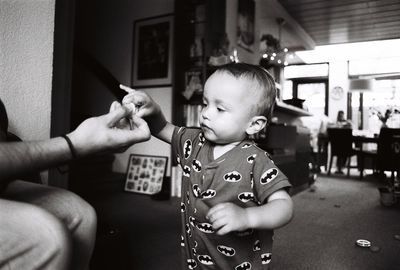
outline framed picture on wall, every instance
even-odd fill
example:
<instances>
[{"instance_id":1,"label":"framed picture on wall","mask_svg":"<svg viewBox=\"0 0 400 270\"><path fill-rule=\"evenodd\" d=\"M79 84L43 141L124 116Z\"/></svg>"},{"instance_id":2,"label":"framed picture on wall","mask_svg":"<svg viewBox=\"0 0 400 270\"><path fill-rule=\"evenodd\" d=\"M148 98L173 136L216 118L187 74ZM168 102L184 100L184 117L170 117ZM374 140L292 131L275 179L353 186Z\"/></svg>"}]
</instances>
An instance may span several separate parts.
<instances>
[{"instance_id":1,"label":"framed picture on wall","mask_svg":"<svg viewBox=\"0 0 400 270\"><path fill-rule=\"evenodd\" d=\"M126 177L125 187L125 191L141 193L150 195L157 193L161 191L164 177L168 160L167 156L151 156L143 155L131 154L129 158Z\"/></svg>"},{"instance_id":2,"label":"framed picture on wall","mask_svg":"<svg viewBox=\"0 0 400 270\"><path fill-rule=\"evenodd\" d=\"M173 15L164 15L160 16L137 20L134 22L133 41L133 56L132 79L132 86L135 88L146 87L163 86L172 85L172 68L173 46Z\"/></svg>"},{"instance_id":3,"label":"framed picture on wall","mask_svg":"<svg viewBox=\"0 0 400 270\"><path fill-rule=\"evenodd\" d=\"M253 46L255 42L255 0L239 0L238 3L237 31L237 44L241 47L248 51L253 52Z\"/></svg>"}]
</instances>

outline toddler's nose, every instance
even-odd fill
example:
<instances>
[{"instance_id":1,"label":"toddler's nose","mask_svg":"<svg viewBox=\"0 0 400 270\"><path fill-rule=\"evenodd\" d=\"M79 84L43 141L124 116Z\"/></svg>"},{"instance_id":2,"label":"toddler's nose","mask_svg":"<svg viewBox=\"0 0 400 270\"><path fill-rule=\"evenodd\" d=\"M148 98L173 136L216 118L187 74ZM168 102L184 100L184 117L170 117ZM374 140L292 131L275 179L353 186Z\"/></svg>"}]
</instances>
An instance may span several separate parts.
<instances>
[{"instance_id":1,"label":"toddler's nose","mask_svg":"<svg viewBox=\"0 0 400 270\"><path fill-rule=\"evenodd\" d=\"M203 107L201 111L201 117L204 119L209 119L209 115L208 111L206 107Z\"/></svg>"}]
</instances>

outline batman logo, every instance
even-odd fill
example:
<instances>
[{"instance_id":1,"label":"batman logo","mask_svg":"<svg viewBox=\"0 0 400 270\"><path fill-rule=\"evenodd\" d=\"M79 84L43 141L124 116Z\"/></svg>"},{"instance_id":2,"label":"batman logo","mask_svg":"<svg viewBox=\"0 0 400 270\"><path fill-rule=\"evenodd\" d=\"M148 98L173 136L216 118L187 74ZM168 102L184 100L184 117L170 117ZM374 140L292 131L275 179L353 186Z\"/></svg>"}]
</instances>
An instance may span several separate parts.
<instances>
[{"instance_id":1,"label":"batman logo","mask_svg":"<svg viewBox=\"0 0 400 270\"><path fill-rule=\"evenodd\" d=\"M183 151L184 149L184 158L187 159L190 157L192 149L192 144L191 140L187 139L184 143Z\"/></svg>"},{"instance_id":2,"label":"batman logo","mask_svg":"<svg viewBox=\"0 0 400 270\"><path fill-rule=\"evenodd\" d=\"M250 270L252 266L251 266L250 262L245 262L241 263L242 264L236 266L235 269L236 270Z\"/></svg>"},{"instance_id":3,"label":"batman logo","mask_svg":"<svg viewBox=\"0 0 400 270\"><path fill-rule=\"evenodd\" d=\"M275 179L278 174L278 170L275 168L271 168L264 172L260 179L260 183L263 185L268 183Z\"/></svg>"},{"instance_id":4,"label":"batman logo","mask_svg":"<svg viewBox=\"0 0 400 270\"><path fill-rule=\"evenodd\" d=\"M191 231L189 224L186 223L185 226L186 233L189 235L190 238L192 234Z\"/></svg>"},{"instance_id":5,"label":"batman logo","mask_svg":"<svg viewBox=\"0 0 400 270\"><path fill-rule=\"evenodd\" d=\"M216 193L216 191L211 189L207 189L207 190L201 193L201 197L204 199L209 199L215 197Z\"/></svg>"},{"instance_id":6,"label":"batman logo","mask_svg":"<svg viewBox=\"0 0 400 270\"><path fill-rule=\"evenodd\" d=\"M235 255L235 250L233 248L226 246L222 245L218 245L217 248L217 250L221 253L226 256L231 257Z\"/></svg>"},{"instance_id":7,"label":"batman logo","mask_svg":"<svg viewBox=\"0 0 400 270\"><path fill-rule=\"evenodd\" d=\"M197 267L197 264L195 260L193 259L187 259L187 265L189 269L193 269Z\"/></svg>"},{"instance_id":8,"label":"batman logo","mask_svg":"<svg viewBox=\"0 0 400 270\"><path fill-rule=\"evenodd\" d=\"M212 265L214 264L211 257L208 255L198 255L197 257L199 262L205 265Z\"/></svg>"},{"instance_id":9,"label":"batman logo","mask_svg":"<svg viewBox=\"0 0 400 270\"><path fill-rule=\"evenodd\" d=\"M251 192L243 192L238 195L238 198L241 202L245 203L255 199L254 194Z\"/></svg>"},{"instance_id":10,"label":"batman logo","mask_svg":"<svg viewBox=\"0 0 400 270\"><path fill-rule=\"evenodd\" d=\"M204 144L205 140L204 134L202 133L200 133L199 136L199 141L198 145L201 146Z\"/></svg>"},{"instance_id":11,"label":"batman logo","mask_svg":"<svg viewBox=\"0 0 400 270\"><path fill-rule=\"evenodd\" d=\"M186 165L183 167L183 176L188 177L190 177L190 167Z\"/></svg>"},{"instance_id":12,"label":"batman logo","mask_svg":"<svg viewBox=\"0 0 400 270\"><path fill-rule=\"evenodd\" d=\"M252 144L246 143L242 146L242 149L248 148L252 146L250 145Z\"/></svg>"},{"instance_id":13,"label":"batman logo","mask_svg":"<svg viewBox=\"0 0 400 270\"><path fill-rule=\"evenodd\" d=\"M242 178L241 174L240 173L236 171L231 171L233 172L226 173L223 178L225 181L230 182L237 182L241 180Z\"/></svg>"},{"instance_id":14,"label":"batman logo","mask_svg":"<svg viewBox=\"0 0 400 270\"><path fill-rule=\"evenodd\" d=\"M190 194L188 190L186 193L186 196L187 204L190 205Z\"/></svg>"},{"instance_id":15,"label":"batman logo","mask_svg":"<svg viewBox=\"0 0 400 270\"><path fill-rule=\"evenodd\" d=\"M260 251L261 249L261 244L260 240L256 240L253 246L253 251Z\"/></svg>"},{"instance_id":16,"label":"batman logo","mask_svg":"<svg viewBox=\"0 0 400 270\"><path fill-rule=\"evenodd\" d=\"M181 239L180 244L183 248L185 245L184 238L181 234Z\"/></svg>"},{"instance_id":17,"label":"batman logo","mask_svg":"<svg viewBox=\"0 0 400 270\"><path fill-rule=\"evenodd\" d=\"M189 221L190 225L195 226L194 221L195 223L195 218L193 216L189 216Z\"/></svg>"},{"instance_id":18,"label":"batman logo","mask_svg":"<svg viewBox=\"0 0 400 270\"><path fill-rule=\"evenodd\" d=\"M265 254L261 254L261 258L262 264L269 264L271 260L272 256L272 254L270 253L263 253Z\"/></svg>"},{"instance_id":19,"label":"batman logo","mask_svg":"<svg viewBox=\"0 0 400 270\"><path fill-rule=\"evenodd\" d=\"M247 162L251 164L253 163L257 155L258 154L254 154L248 157L247 158Z\"/></svg>"},{"instance_id":20,"label":"batman logo","mask_svg":"<svg viewBox=\"0 0 400 270\"><path fill-rule=\"evenodd\" d=\"M253 234L253 229L246 229L248 230L240 231L236 232L236 235L240 237L248 236L249 235Z\"/></svg>"},{"instance_id":21,"label":"batman logo","mask_svg":"<svg viewBox=\"0 0 400 270\"><path fill-rule=\"evenodd\" d=\"M182 213L184 213L186 211L186 207L184 203L182 201L181 203L181 207L180 208Z\"/></svg>"},{"instance_id":22,"label":"batman logo","mask_svg":"<svg viewBox=\"0 0 400 270\"><path fill-rule=\"evenodd\" d=\"M193 193L196 198L198 198L200 195L201 191L198 185L196 184L195 183L192 187Z\"/></svg>"},{"instance_id":23,"label":"batman logo","mask_svg":"<svg viewBox=\"0 0 400 270\"><path fill-rule=\"evenodd\" d=\"M195 170L193 171L200 172L202 168L201 163L201 162L195 159L192 161L192 168Z\"/></svg>"},{"instance_id":24,"label":"batman logo","mask_svg":"<svg viewBox=\"0 0 400 270\"><path fill-rule=\"evenodd\" d=\"M196 225L197 229L201 231L201 232L208 233L214 233L214 231L211 224L207 223L200 223Z\"/></svg>"}]
</instances>

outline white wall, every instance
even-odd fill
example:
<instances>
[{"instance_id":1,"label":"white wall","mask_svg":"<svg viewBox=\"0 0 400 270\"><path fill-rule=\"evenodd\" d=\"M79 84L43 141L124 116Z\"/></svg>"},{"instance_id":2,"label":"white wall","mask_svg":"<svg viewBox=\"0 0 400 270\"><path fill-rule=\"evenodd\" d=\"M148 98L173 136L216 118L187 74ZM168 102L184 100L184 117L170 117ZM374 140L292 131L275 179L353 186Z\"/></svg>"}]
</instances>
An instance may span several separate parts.
<instances>
[{"instance_id":1,"label":"white wall","mask_svg":"<svg viewBox=\"0 0 400 270\"><path fill-rule=\"evenodd\" d=\"M25 0L1 0L0 6L0 96L6 107L9 119L10 131L25 139L45 139L50 137L50 130L51 98L52 75L54 18L55 0L43 0L39 1Z\"/></svg>"},{"instance_id":2,"label":"white wall","mask_svg":"<svg viewBox=\"0 0 400 270\"><path fill-rule=\"evenodd\" d=\"M336 122L337 112L340 110L347 112L347 104L348 82L348 63L346 59L339 59L337 60L332 60L329 64L329 91L338 86L343 88L344 92L340 99L336 99L332 98L332 95L329 95L328 108L328 116L332 122Z\"/></svg>"}]
</instances>

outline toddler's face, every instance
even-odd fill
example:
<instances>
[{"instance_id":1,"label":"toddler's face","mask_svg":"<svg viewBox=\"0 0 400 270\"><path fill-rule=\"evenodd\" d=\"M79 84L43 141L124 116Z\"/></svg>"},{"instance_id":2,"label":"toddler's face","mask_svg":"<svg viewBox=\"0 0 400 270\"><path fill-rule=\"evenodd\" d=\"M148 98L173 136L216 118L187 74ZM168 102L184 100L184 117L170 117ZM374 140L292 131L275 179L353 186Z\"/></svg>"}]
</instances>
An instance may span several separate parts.
<instances>
[{"instance_id":1,"label":"toddler's face","mask_svg":"<svg viewBox=\"0 0 400 270\"><path fill-rule=\"evenodd\" d=\"M248 91L249 86L249 82L243 79L237 79L231 75L224 73L215 73L206 81L203 97L203 107L200 119L200 124L206 139L218 144L225 144L243 140L246 136L246 129L250 126L253 114L251 109L254 103L255 96Z\"/></svg>"}]
</instances>

